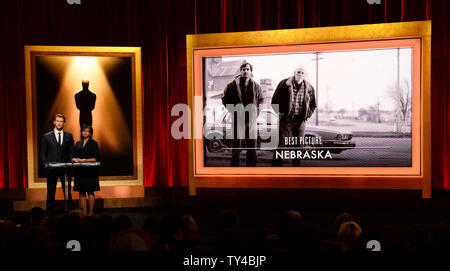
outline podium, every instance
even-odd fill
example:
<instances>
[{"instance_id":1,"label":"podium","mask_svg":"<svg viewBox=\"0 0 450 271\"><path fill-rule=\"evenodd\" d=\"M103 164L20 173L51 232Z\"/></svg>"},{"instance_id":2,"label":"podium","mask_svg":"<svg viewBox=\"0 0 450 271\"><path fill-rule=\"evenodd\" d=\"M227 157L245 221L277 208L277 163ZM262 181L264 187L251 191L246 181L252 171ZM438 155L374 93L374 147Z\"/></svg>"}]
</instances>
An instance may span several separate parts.
<instances>
[{"instance_id":1,"label":"podium","mask_svg":"<svg viewBox=\"0 0 450 271\"><path fill-rule=\"evenodd\" d=\"M64 179L62 187L63 194L64 200L64 213L68 213L69 209L72 209L71 183L71 179L73 175L73 168L94 167L98 167L102 164L98 162L80 162L76 163L72 162L65 163L61 162L54 162L46 163L45 168L54 169L64 169ZM66 196L66 180L67 182L67 199Z\"/></svg>"}]
</instances>

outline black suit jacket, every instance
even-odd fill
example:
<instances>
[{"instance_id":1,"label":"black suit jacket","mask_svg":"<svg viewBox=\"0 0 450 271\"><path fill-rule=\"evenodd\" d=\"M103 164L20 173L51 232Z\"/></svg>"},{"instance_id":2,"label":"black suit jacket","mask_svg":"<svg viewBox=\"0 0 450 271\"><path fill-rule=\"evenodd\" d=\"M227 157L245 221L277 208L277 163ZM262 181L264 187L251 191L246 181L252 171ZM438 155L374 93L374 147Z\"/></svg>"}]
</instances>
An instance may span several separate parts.
<instances>
[{"instance_id":1,"label":"black suit jacket","mask_svg":"<svg viewBox=\"0 0 450 271\"><path fill-rule=\"evenodd\" d=\"M45 133L42 139L40 154L41 161L44 165L49 162L70 162L73 156L74 145L74 141L71 133L64 131L63 140L63 145L58 145L53 129L52 131Z\"/></svg>"}]
</instances>

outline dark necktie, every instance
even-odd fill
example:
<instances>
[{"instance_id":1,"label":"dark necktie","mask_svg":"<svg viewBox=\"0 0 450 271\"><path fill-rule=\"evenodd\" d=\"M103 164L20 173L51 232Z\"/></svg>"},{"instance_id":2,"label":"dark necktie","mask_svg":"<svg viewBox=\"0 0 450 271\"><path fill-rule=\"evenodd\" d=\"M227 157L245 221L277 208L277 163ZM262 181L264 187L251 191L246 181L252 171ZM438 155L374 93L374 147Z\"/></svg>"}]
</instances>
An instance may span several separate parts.
<instances>
[{"instance_id":1,"label":"dark necktie","mask_svg":"<svg viewBox=\"0 0 450 271\"><path fill-rule=\"evenodd\" d=\"M58 145L61 145L61 132L58 132Z\"/></svg>"}]
</instances>

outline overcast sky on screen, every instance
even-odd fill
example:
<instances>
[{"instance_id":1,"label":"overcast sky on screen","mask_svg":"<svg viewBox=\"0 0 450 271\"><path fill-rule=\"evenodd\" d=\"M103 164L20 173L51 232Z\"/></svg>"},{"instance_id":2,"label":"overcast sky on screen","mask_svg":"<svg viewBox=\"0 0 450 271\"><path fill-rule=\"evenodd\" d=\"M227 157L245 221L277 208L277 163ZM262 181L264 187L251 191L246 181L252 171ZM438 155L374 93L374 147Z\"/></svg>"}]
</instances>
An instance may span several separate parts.
<instances>
[{"instance_id":1,"label":"overcast sky on screen","mask_svg":"<svg viewBox=\"0 0 450 271\"><path fill-rule=\"evenodd\" d=\"M397 79L397 49L379 49L375 50L328 52L319 54L319 106L324 106L328 101L334 111L342 108L349 110L357 110L374 105L379 101L381 110L395 110L394 101L389 94L391 87L396 85ZM294 68L302 65L307 71L307 79L316 89L316 53L301 53L291 54L254 55L223 57L223 62L240 59L244 59L253 65L254 79L258 82L263 78L271 78L274 90L282 79L292 76ZM399 60L400 68L400 79L401 85L405 86L405 79L411 87L412 69L412 48L401 48Z\"/></svg>"}]
</instances>

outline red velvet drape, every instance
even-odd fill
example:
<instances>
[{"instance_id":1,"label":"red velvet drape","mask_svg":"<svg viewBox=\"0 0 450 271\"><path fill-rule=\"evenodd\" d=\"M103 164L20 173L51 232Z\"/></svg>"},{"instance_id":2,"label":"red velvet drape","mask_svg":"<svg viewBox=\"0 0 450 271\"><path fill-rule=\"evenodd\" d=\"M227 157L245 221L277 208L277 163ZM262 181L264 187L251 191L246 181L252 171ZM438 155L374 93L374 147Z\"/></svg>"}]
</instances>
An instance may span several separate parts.
<instances>
[{"instance_id":1,"label":"red velvet drape","mask_svg":"<svg viewBox=\"0 0 450 271\"><path fill-rule=\"evenodd\" d=\"M142 46L144 131L144 174L146 186L184 186L188 184L187 142L172 139L170 135L170 126L173 120L169 113L173 105L187 102L185 34L208 33L359 24L423 20L433 19L432 40L432 92L433 188L449 188L449 134L449 72L450 24L448 16L450 7L447 1L417 0L382 0L382 5L368 5L366 1L342 0L191 0L161 0L157 1L135 0L81 0L81 5L69 5L65 0L51 0L19 1L0 0L0 183L0 189L27 187L24 61L23 45Z\"/></svg>"}]
</instances>

